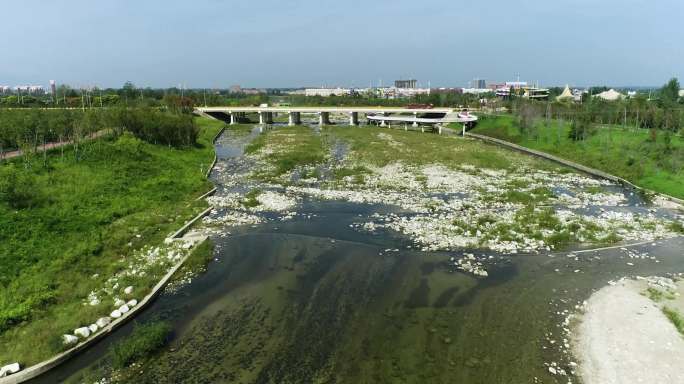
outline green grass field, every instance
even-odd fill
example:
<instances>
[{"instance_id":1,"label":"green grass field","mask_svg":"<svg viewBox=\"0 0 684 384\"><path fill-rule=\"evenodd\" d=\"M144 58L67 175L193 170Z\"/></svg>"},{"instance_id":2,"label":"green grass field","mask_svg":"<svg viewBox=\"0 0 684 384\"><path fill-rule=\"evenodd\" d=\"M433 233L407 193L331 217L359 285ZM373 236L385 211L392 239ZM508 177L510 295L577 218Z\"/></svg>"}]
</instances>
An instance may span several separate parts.
<instances>
[{"instance_id":1,"label":"green grass field","mask_svg":"<svg viewBox=\"0 0 684 384\"><path fill-rule=\"evenodd\" d=\"M542 121L537 122L531 134L523 137L512 116L489 117L484 116L472 132L494 137L565 158L624 178L639 186L680 198L684 198L684 139L675 135L669 137L670 143L663 131L659 132L656 141L650 140L650 132L646 130L613 126L597 126L594 134L584 141L574 141L568 137L570 126L569 122L551 121L548 126Z\"/></svg>"},{"instance_id":2,"label":"green grass field","mask_svg":"<svg viewBox=\"0 0 684 384\"><path fill-rule=\"evenodd\" d=\"M71 150L49 152L46 167L36 159L27 170L20 159L0 165L0 171L16 176L17 185L23 190L11 192L27 202L18 207L13 199L0 199L0 333L0 365L16 361L28 366L50 356L62 348L59 338L63 333L72 333L74 328L91 322L112 304L108 302L97 306L84 306L82 302L91 290L102 287L105 280L124 267L123 258L146 245L159 245L165 237L206 206L206 202L194 200L212 186L204 175L212 161L214 152L211 140L224 124L216 121L197 119L202 132L195 147L179 149L145 143L129 135L113 138L105 138L82 144L80 161L76 161ZM147 281L142 281L140 288L151 287L157 279L151 275Z\"/></svg>"}]
</instances>

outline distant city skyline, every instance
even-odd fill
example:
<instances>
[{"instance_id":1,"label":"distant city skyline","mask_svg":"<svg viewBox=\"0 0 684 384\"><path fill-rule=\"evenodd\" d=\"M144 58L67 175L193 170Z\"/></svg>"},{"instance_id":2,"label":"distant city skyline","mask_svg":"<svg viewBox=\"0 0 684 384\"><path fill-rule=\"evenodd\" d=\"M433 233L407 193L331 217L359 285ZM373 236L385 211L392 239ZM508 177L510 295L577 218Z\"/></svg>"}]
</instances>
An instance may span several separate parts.
<instances>
[{"instance_id":1,"label":"distant city skyline","mask_svg":"<svg viewBox=\"0 0 684 384\"><path fill-rule=\"evenodd\" d=\"M47 87L50 79L73 86L121 87L128 80L140 87L164 88L183 85L189 88L228 88L233 84L259 88L314 87L325 86L362 87L393 84L395 80L412 78L435 87L466 87L475 77L496 83L519 79L545 86L587 86L602 85L620 87L660 86L672 77L684 77L684 33L678 22L684 11L684 2L673 0L663 0L656 3L643 0L563 0L553 1L535 0L475 2L379 0L372 2L354 1L304 0L294 3L272 0L223 2L216 0L197 0L193 2L149 0L145 1L92 2L83 0L48 2L32 0L3 4L0 85L40 84Z\"/></svg>"}]
</instances>

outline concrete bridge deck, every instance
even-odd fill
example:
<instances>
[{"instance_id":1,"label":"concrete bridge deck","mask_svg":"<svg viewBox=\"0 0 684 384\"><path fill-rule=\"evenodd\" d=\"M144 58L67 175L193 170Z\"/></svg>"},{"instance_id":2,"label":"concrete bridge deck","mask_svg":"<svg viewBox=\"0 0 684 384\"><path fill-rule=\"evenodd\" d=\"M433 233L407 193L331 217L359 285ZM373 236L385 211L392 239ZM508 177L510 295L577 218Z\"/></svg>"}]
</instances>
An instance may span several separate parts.
<instances>
[{"instance_id":1,"label":"concrete bridge deck","mask_svg":"<svg viewBox=\"0 0 684 384\"><path fill-rule=\"evenodd\" d=\"M289 125L301 124L301 114L314 114L319 116L319 125L331 124L329 119L331 114L348 114L350 125L359 125L359 114L365 114L368 121L376 121L382 126L391 121L409 123L414 127L420 124L435 125L449 123L455 123L471 124L477 121L477 116L451 108L417 108L358 106L332 107L327 106L311 107L271 107L267 106L237 107L226 106L228 107L196 107L194 112L216 118L222 116L230 118L230 123L235 124L245 117L247 113L258 113L260 124L272 124L274 114L288 114L288 121Z\"/></svg>"}]
</instances>

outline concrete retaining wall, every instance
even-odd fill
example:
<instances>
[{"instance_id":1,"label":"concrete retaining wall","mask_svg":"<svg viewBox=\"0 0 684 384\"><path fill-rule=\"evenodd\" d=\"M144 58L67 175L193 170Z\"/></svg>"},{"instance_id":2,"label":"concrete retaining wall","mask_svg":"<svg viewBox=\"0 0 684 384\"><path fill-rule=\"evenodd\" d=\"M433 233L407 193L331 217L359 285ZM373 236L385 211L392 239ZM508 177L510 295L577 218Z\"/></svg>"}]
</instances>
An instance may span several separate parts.
<instances>
[{"instance_id":1,"label":"concrete retaining wall","mask_svg":"<svg viewBox=\"0 0 684 384\"><path fill-rule=\"evenodd\" d=\"M507 141L478 134L466 132L466 137L475 138L486 142L491 143L549 160L572 168L596 177L602 178L622 185L626 187L656 195L680 205L684 205L684 200L671 196L646 189L638 186L625 179L612 175L602 171L579 164L550 154L521 146Z\"/></svg>"},{"instance_id":2,"label":"concrete retaining wall","mask_svg":"<svg viewBox=\"0 0 684 384\"><path fill-rule=\"evenodd\" d=\"M153 301L162 291L177 271L181 268L192 253L190 252L162 277L160 281L152 288L151 292L147 295L134 307L129 311L89 338L79 343L75 346L47 360L27 368L15 374L0 379L0 384L18 384L35 378L75 356L108 335L121 326L133 318ZM170 236L171 239L178 239L182 237L193 224L211 212L212 206L205 210L183 225L180 229ZM207 177L215 165L217 160L216 154L214 154L214 160L211 166L207 172ZM223 127L211 142L214 143L223 131ZM214 188L201 197L205 197L215 192L217 188Z\"/></svg>"}]
</instances>

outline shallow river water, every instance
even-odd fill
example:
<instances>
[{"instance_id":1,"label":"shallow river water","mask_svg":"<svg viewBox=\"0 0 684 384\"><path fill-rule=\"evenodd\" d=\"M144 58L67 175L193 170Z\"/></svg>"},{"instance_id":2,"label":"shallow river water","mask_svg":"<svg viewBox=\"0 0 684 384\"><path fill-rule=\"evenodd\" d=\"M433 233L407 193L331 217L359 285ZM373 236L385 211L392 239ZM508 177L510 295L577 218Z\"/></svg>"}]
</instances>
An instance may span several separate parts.
<instances>
[{"instance_id":1,"label":"shallow river water","mask_svg":"<svg viewBox=\"0 0 684 384\"><path fill-rule=\"evenodd\" d=\"M548 364L554 363L571 373L573 358L566 345L570 341L559 325L596 289L619 277L634 275L651 275L668 272L684 272L681 258L684 241L678 238L640 245L634 248L658 259L630 259L626 250L618 248L594 252L502 256L491 263L487 279L457 271L449 260L478 250L451 252L421 252L408 239L388 232L366 233L354 230L350 225L376 212L392 212L394 207L304 199L292 219L229 229L230 236L214 235L215 255L206 272L174 292L165 293L137 318L138 323L159 317L173 323L174 335L172 343L141 371L135 382L260 383L556 383L578 382L576 378L549 375ZM107 362L102 358L109 346L132 331L129 323L87 351L34 382L39 383L96 381L82 374ZM224 167L249 167L242 162L242 147L254 134L237 138L228 133L217 143L220 162ZM214 176L222 194L220 176Z\"/></svg>"}]
</instances>

